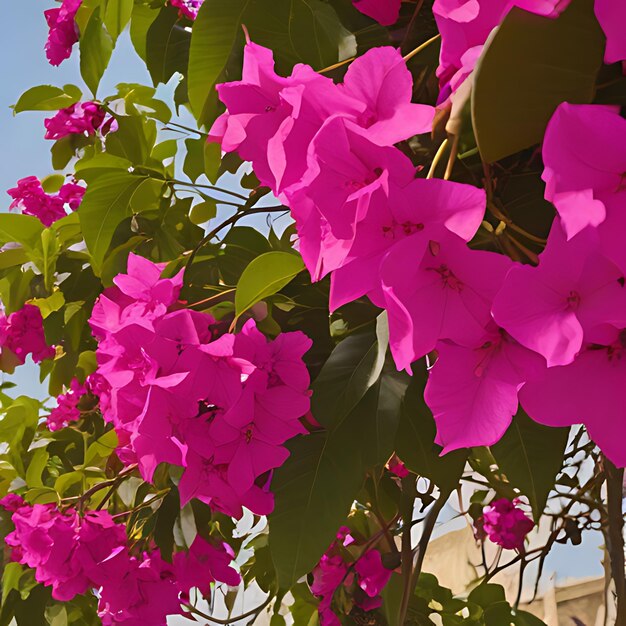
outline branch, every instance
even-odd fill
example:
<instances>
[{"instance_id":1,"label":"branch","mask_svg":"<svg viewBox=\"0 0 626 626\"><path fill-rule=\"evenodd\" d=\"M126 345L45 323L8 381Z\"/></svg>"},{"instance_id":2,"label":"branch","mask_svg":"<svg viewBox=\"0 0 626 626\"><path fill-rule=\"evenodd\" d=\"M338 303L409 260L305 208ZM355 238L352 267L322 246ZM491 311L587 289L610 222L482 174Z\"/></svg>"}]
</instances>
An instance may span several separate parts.
<instances>
[{"instance_id":1,"label":"branch","mask_svg":"<svg viewBox=\"0 0 626 626\"><path fill-rule=\"evenodd\" d=\"M204 613L194 607L190 604L182 604L187 610L196 615L217 624L224 625L228 625L249 617L256 616L271 603L273 597L271 594L263 603L254 609L240 615L226 619L220 619Z\"/></svg>"},{"instance_id":2,"label":"branch","mask_svg":"<svg viewBox=\"0 0 626 626\"><path fill-rule=\"evenodd\" d=\"M610 561L611 575L615 585L617 607L616 626L626 626L626 577L624 547L624 520L622 508L623 492L624 469L619 469L605 456L603 460L606 476L608 523L605 533L605 538Z\"/></svg>"}]
</instances>

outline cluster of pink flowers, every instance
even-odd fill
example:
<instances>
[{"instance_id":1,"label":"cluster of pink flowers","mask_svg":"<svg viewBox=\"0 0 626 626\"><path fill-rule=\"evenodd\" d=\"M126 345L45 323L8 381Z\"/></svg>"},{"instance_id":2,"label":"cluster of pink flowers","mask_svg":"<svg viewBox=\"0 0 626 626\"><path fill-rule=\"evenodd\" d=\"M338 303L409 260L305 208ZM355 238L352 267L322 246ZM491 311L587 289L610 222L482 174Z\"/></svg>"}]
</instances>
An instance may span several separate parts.
<instances>
[{"instance_id":1,"label":"cluster of pink flowers","mask_svg":"<svg viewBox=\"0 0 626 626\"><path fill-rule=\"evenodd\" d=\"M8 210L19 209L24 214L36 217L47 227L67 215L67 210L74 211L78 209L85 192L85 188L73 182L64 183L56 194L49 194L45 192L39 179L33 175L17 181L17 187L7 190L13 201Z\"/></svg>"},{"instance_id":2,"label":"cluster of pink flowers","mask_svg":"<svg viewBox=\"0 0 626 626\"><path fill-rule=\"evenodd\" d=\"M95 135L98 131L103 135L115 130L117 126L115 118L107 114L103 107L95 101L77 102L66 108L60 110L53 116L44 120L46 130L45 139L57 140L69 135L77 134L85 136Z\"/></svg>"},{"instance_id":3,"label":"cluster of pink flowers","mask_svg":"<svg viewBox=\"0 0 626 626\"><path fill-rule=\"evenodd\" d=\"M47 345L44 332L42 315L38 307L31 304L26 304L20 309L7 316L0 313L0 348L3 359L7 356L7 350L14 364L23 364L30 353L33 359L37 364L45 359L51 359L56 355L53 347Z\"/></svg>"},{"instance_id":4,"label":"cluster of pink flowers","mask_svg":"<svg viewBox=\"0 0 626 626\"><path fill-rule=\"evenodd\" d=\"M165 626L167 616L182 613L181 602L187 602L190 589L197 588L206 596L210 596L211 584L218 581L231 585L239 585L240 576L230 565L234 555L231 548L224 543L212 544L198 535L189 550L176 553L171 563L164 562L158 551L145 552L135 556L129 549L124 525L117 524L107 511L90 511L82 515L73 509L61 511L52 504L27 505L18 495L10 494L0 501L0 505L12 513L11 519L16 529L6 536L6 544L11 547L11 559L34 569L36 581L52 588L52 597L60 601L68 601L93 588L99 597L99 614L105 626L117 625L132 626L143 624Z\"/></svg>"},{"instance_id":5,"label":"cluster of pink flowers","mask_svg":"<svg viewBox=\"0 0 626 626\"><path fill-rule=\"evenodd\" d=\"M82 0L63 0L61 6L47 10L44 13L47 24L49 28L49 33L45 48L47 58L50 64L57 66L71 55L73 45L79 40L79 31L75 19L76 14L82 3Z\"/></svg>"},{"instance_id":6,"label":"cluster of pink flowers","mask_svg":"<svg viewBox=\"0 0 626 626\"><path fill-rule=\"evenodd\" d=\"M481 537L486 536L494 543L506 549L523 551L525 538L534 527L534 523L519 506L519 501L516 499L512 501L506 498L502 498L494 501L483 509L483 514L477 525Z\"/></svg>"},{"instance_id":7,"label":"cluster of pink flowers","mask_svg":"<svg viewBox=\"0 0 626 626\"><path fill-rule=\"evenodd\" d=\"M53 408L47 418L47 426L50 431L56 431L66 427L71 423L79 420L81 413L79 408L79 404L85 395L89 393L88 386L80 383L77 379L73 379L67 392L57 397L57 407Z\"/></svg>"},{"instance_id":8,"label":"cluster of pink flowers","mask_svg":"<svg viewBox=\"0 0 626 626\"><path fill-rule=\"evenodd\" d=\"M321 599L318 608L319 618L321 626L340 626L341 622L332 608L333 600L338 589L343 586L347 589L354 587L354 601L356 606L366 611L371 611L381 606L382 600L380 594L391 578L392 571L384 567L380 552L374 549L367 550L354 562L346 560L342 548L347 547L355 543L348 527L342 527L337 534L337 538L322 557L313 571L313 583L311 587L312 593Z\"/></svg>"},{"instance_id":9,"label":"cluster of pink flowers","mask_svg":"<svg viewBox=\"0 0 626 626\"><path fill-rule=\"evenodd\" d=\"M503 435L517 410L519 392L530 417L554 426L584 422L595 441L615 463L626 465L626 452L620 444L626 423L625 405L617 400L626 371L625 347L626 307L624 236L625 160L616 140L626 134L626 122L613 107L562 105L557 109L544 141L546 196L560 211L538 267L524 266L503 255L467 247L482 221L486 203L484 190L450 181L418 178L412 162L393 144L428 129L433 111L411 103L412 79L397 50L376 47L352 63L342 84L335 84L304 66L297 66L288 78L275 75L271 51L249 43L245 51L243 80L218 86L218 94L228 109L214 124L208 137L252 163L257 176L290 208L298 230L298 247L314 281L331 274L330 311L365 295L388 313L391 352L399 369L410 371L412 363L436 350L439 357L430 374L425 396L438 424L437 442L447 450L494 443ZM562 6L544 2L540 11L550 15ZM603 389L600 410L597 395L588 390ZM463 3L462 11L477 3Z\"/></svg>"},{"instance_id":10,"label":"cluster of pink flowers","mask_svg":"<svg viewBox=\"0 0 626 626\"><path fill-rule=\"evenodd\" d=\"M199 10L202 5L204 0L170 0L170 5L179 9L179 15L193 21L196 19Z\"/></svg>"},{"instance_id":11,"label":"cluster of pink flowers","mask_svg":"<svg viewBox=\"0 0 626 626\"><path fill-rule=\"evenodd\" d=\"M267 514L273 509L273 497L269 490L271 471L284 463L289 453L283 444L297 434L307 432L300 420L310 409L309 375L302 358L312 343L302 332L285 333L270 342L257 330L253 320L248 321L239 334L221 333L221 327L210 314L184 308L177 300L182 284L182 272L172 278L160 278L163 267L138 256L130 255L127 274L115 277L116 287L106 290L95 305L90 323L98 342L98 370L92 379L105 419L114 424L122 447L119 453L127 462L137 462L144 479L150 480L157 465L163 462L185 467L179 486L183 505L194 497L231 516L241 517L243 505L257 514Z\"/></svg>"}]
</instances>

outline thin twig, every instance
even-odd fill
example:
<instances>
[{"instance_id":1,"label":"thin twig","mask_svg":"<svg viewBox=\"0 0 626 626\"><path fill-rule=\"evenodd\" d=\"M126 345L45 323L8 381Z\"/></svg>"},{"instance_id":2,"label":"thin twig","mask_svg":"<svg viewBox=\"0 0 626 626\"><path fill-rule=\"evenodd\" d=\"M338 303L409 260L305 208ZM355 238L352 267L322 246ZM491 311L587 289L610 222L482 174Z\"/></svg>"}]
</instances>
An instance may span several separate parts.
<instances>
[{"instance_id":1,"label":"thin twig","mask_svg":"<svg viewBox=\"0 0 626 626\"><path fill-rule=\"evenodd\" d=\"M199 610L190 604L184 603L183 606L192 613L198 616L220 625L227 625L249 617L258 615L261 611L269 605L274 598L271 594L262 604L257 607L238 616L227 618L229 619L218 619Z\"/></svg>"}]
</instances>

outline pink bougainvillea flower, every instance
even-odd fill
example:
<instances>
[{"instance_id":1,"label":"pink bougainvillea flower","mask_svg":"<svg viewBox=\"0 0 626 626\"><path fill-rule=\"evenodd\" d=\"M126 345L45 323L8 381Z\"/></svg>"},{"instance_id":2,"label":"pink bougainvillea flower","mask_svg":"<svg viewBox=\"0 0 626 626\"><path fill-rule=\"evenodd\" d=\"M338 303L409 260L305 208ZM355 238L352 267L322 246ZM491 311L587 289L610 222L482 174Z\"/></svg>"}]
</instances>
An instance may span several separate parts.
<instances>
[{"instance_id":1,"label":"pink bougainvillea flower","mask_svg":"<svg viewBox=\"0 0 626 626\"><path fill-rule=\"evenodd\" d=\"M7 349L16 356L20 363L24 363L28 354L32 355L33 360L38 363L43 360L53 358L55 354L54 348L47 345L43 327L43 319L37 306L30 304L26 304L20 309L12 313L7 317L0 316L0 344L2 350Z\"/></svg>"},{"instance_id":2,"label":"pink bougainvillea flower","mask_svg":"<svg viewBox=\"0 0 626 626\"><path fill-rule=\"evenodd\" d=\"M621 467L626 466L626 452L623 443L626 432L626 405L623 400L624 384L626 377L626 329L604 328L605 337L593 337L599 342L587 344L571 364L547 369L539 379L528 382L520 392L520 400L528 415L538 422L551 426L560 427L581 423L585 425L590 436L608 458Z\"/></svg>"},{"instance_id":3,"label":"pink bougainvillea flower","mask_svg":"<svg viewBox=\"0 0 626 626\"><path fill-rule=\"evenodd\" d=\"M170 0L170 4L174 7L179 8L179 13L181 17L185 17L190 20L195 20L198 14L198 12L203 3L204 0Z\"/></svg>"},{"instance_id":4,"label":"pink bougainvillea flower","mask_svg":"<svg viewBox=\"0 0 626 626\"><path fill-rule=\"evenodd\" d=\"M371 598L381 595L380 594L391 578L392 570L386 569L382 563L380 551L374 550L369 550L362 556L358 560L355 565L355 570L358 575L358 586Z\"/></svg>"},{"instance_id":5,"label":"pink bougainvillea flower","mask_svg":"<svg viewBox=\"0 0 626 626\"><path fill-rule=\"evenodd\" d=\"M76 134L87 136L95 135L99 130L103 135L113 128L114 118L108 116L102 107L97 102L88 101L76 103L66 108L60 110L53 116L44 120L44 125L46 129L45 139L57 140L69 135Z\"/></svg>"},{"instance_id":6,"label":"pink bougainvillea flower","mask_svg":"<svg viewBox=\"0 0 626 626\"><path fill-rule=\"evenodd\" d=\"M518 408L518 391L530 377L535 376L544 369L543 359L537 354L523 347L494 324L490 324L481 344L476 347L466 347L444 340L437 345L438 358L429 375L424 397L434 416L437 427L436 443L442 446L445 453L455 449L476 446L488 446L497 442L505 432Z\"/></svg>"},{"instance_id":7,"label":"pink bougainvillea flower","mask_svg":"<svg viewBox=\"0 0 626 626\"><path fill-rule=\"evenodd\" d=\"M435 111L434 107L411 103L413 92L413 79L399 50L392 47L380 47L371 49L361 56L357 57L350 65L344 79L344 90L352 97L365 103L366 109L356 117L355 124L367 129L367 139L381 145L392 145L414 135L430 132Z\"/></svg>"},{"instance_id":8,"label":"pink bougainvillea flower","mask_svg":"<svg viewBox=\"0 0 626 626\"><path fill-rule=\"evenodd\" d=\"M596 231L589 229L568 242L559 222L555 220L545 250L541 255L538 267L516 265L509 273L493 304L493 313L495 321L523 345L544 356L549 367L571 363L581 348L586 334L602 324L626 324L626 289L623 285L624 272L601 254Z\"/></svg>"},{"instance_id":9,"label":"pink bougainvillea flower","mask_svg":"<svg viewBox=\"0 0 626 626\"><path fill-rule=\"evenodd\" d=\"M31 176L18 180L17 186L7 191L13 200L8 210L20 209L23 214L36 217L47 227L67 215L66 207L72 211L76 210L80 204L85 192L85 188L75 183L71 182L62 185L57 194L49 194L45 192L38 178Z\"/></svg>"},{"instance_id":10,"label":"pink bougainvillea flower","mask_svg":"<svg viewBox=\"0 0 626 626\"><path fill-rule=\"evenodd\" d=\"M594 6L595 14L606 36L607 40L604 61L608 64L626 60L626 5L622 2L611 0L595 0Z\"/></svg>"},{"instance_id":11,"label":"pink bougainvillea flower","mask_svg":"<svg viewBox=\"0 0 626 626\"><path fill-rule=\"evenodd\" d=\"M338 238L347 239L353 236L355 225L366 216L370 203L374 202L377 195L389 196L391 187L406 187L415 176L415 170L410 160L394 147L382 147L370 141L366 131L351 124L339 116L329 120L317 134L310 147L307 173L297 189L312 201L315 207L325 220L334 236ZM298 214L298 193L291 197L292 212Z\"/></svg>"},{"instance_id":12,"label":"pink bougainvillea flower","mask_svg":"<svg viewBox=\"0 0 626 626\"><path fill-rule=\"evenodd\" d=\"M57 397L57 406L51 411L46 420L48 429L51 431L59 430L80 419L80 412L78 405L83 396L88 392L85 386L80 383L77 379L73 379L67 392Z\"/></svg>"},{"instance_id":13,"label":"pink bougainvillea flower","mask_svg":"<svg viewBox=\"0 0 626 626\"><path fill-rule=\"evenodd\" d=\"M79 33L77 25L75 21L75 16L82 3L82 0L63 0L60 7L50 9L45 11L44 14L49 30L49 34L45 47L47 59L51 65L58 66L61 62L70 57L73 45L79 40Z\"/></svg>"},{"instance_id":14,"label":"pink bougainvillea flower","mask_svg":"<svg viewBox=\"0 0 626 626\"><path fill-rule=\"evenodd\" d=\"M394 454L392 458L388 462L386 466L389 471L395 475L400 478L404 478L409 475L409 471L402 461Z\"/></svg>"},{"instance_id":15,"label":"pink bougainvillea flower","mask_svg":"<svg viewBox=\"0 0 626 626\"><path fill-rule=\"evenodd\" d=\"M252 162L256 174L261 182L278 194L288 185L298 182L306 168L306 148L325 119L339 111L348 110L358 114L364 110L364 104L345 95L333 81L322 76L306 65L297 65L289 77L281 77L274 72L273 51L249 42L245 47L242 80L218 85L217 89L220 99L226 106L227 112L218 118L209 132L209 140L219 142L225 152L237 151L242 158Z\"/></svg>"},{"instance_id":16,"label":"pink bougainvillea flower","mask_svg":"<svg viewBox=\"0 0 626 626\"><path fill-rule=\"evenodd\" d=\"M193 542L188 552L179 552L174 555L173 564L177 584L181 589L186 590L197 587L206 598L211 596L211 584L217 581L223 582L230 586L237 586L241 581L241 576L230 566L235 556L231 547L224 542L213 544L198 535Z\"/></svg>"},{"instance_id":17,"label":"pink bougainvillea flower","mask_svg":"<svg viewBox=\"0 0 626 626\"><path fill-rule=\"evenodd\" d=\"M323 239L323 248L331 253L339 246L343 252L343 259L331 276L330 307L331 311L366 294L378 305L382 305L378 272L381 261L389 249L402 239L414 236L418 238L425 236L424 230L433 225L442 225L465 240L470 240L478 228L483 218L485 209L485 191L469 185L434 179L416 179L403 189L392 189L388 200L381 202L372 202L369 206L366 216L355 225L354 234L349 242L335 242L329 232Z\"/></svg>"},{"instance_id":18,"label":"pink bougainvillea flower","mask_svg":"<svg viewBox=\"0 0 626 626\"><path fill-rule=\"evenodd\" d=\"M502 498L494 501L483 509L482 528L490 540L506 549L523 550L525 537L534 528L534 522L520 509L518 500L510 500Z\"/></svg>"},{"instance_id":19,"label":"pink bougainvillea flower","mask_svg":"<svg viewBox=\"0 0 626 626\"><path fill-rule=\"evenodd\" d=\"M388 313L391 351L398 368L409 371L412 363L434 349L438 340L449 339L461 345L473 346L483 338L485 327L490 320L491 303L512 263L508 257L490 252L470 250L462 239L442 227L433 227L422 236L403 239L390 250L381 264L380 272L385 306Z\"/></svg>"},{"instance_id":20,"label":"pink bougainvillea flower","mask_svg":"<svg viewBox=\"0 0 626 626\"><path fill-rule=\"evenodd\" d=\"M626 217L626 187L623 182L626 169L626 154L618 148L626 139L626 120L620 116L619 108L596 105L577 105L563 103L556 110L547 127L542 150L545 167L542 177L546 183L545 197L555 205L561 217L567 235L569 239L588 226L597 227L610 218L606 229L602 228L601 235L607 238L607 253L624 247L611 245L609 241L616 229L623 232L615 222ZM613 215L609 215L608 205L614 206Z\"/></svg>"},{"instance_id":21,"label":"pink bougainvillea flower","mask_svg":"<svg viewBox=\"0 0 626 626\"><path fill-rule=\"evenodd\" d=\"M353 0L354 6L362 13L373 19L382 25L387 26L394 24L398 20L401 4L401 0Z\"/></svg>"}]
</instances>

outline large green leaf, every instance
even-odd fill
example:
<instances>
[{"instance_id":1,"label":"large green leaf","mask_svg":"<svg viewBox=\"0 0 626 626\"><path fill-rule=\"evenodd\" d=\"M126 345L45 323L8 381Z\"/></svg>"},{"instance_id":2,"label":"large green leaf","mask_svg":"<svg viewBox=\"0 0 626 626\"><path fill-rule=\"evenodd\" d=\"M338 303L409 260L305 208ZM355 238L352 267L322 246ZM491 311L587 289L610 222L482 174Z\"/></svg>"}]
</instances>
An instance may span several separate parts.
<instances>
[{"instance_id":1,"label":"large green leaf","mask_svg":"<svg viewBox=\"0 0 626 626\"><path fill-rule=\"evenodd\" d=\"M314 383L311 410L316 420L329 429L354 408L370 387L376 383L382 371L388 344L388 332L386 318L379 318L377 333L367 332L354 334L341 341L332 352Z\"/></svg>"},{"instance_id":2,"label":"large green leaf","mask_svg":"<svg viewBox=\"0 0 626 626\"><path fill-rule=\"evenodd\" d=\"M41 85L30 88L20 96L17 103L13 107L14 113L19 113L23 111L55 111L62 108L68 107L80 100L82 93L80 89L74 85L68 84L61 88L50 85Z\"/></svg>"},{"instance_id":3,"label":"large green leaf","mask_svg":"<svg viewBox=\"0 0 626 626\"><path fill-rule=\"evenodd\" d=\"M97 94L98 86L110 59L113 49L113 40L107 31L100 16L100 10L98 7L92 14L85 30L80 40L80 68L82 77L94 96Z\"/></svg>"},{"instance_id":4,"label":"large green leaf","mask_svg":"<svg viewBox=\"0 0 626 626\"><path fill-rule=\"evenodd\" d=\"M205 0L194 23L191 41L188 72L188 96L191 107L197 120L202 123L210 120L216 105L215 85L224 71L236 41L242 38L241 25L246 10L253 0Z\"/></svg>"},{"instance_id":5,"label":"large green leaf","mask_svg":"<svg viewBox=\"0 0 626 626\"><path fill-rule=\"evenodd\" d=\"M11 242L21 244L27 250L31 250L38 245L44 228L40 221L35 217L26 215L9 213L0 213L0 243L3 244Z\"/></svg>"},{"instance_id":6,"label":"large green leaf","mask_svg":"<svg viewBox=\"0 0 626 626\"><path fill-rule=\"evenodd\" d=\"M301 576L313 568L345 519L369 469L386 461L392 452L402 399L410 378L389 363L384 373L350 413L337 423L331 431L297 438L288 444L292 454L285 464L275 472L272 487L275 497L275 511L269 516L270 534L270 547L280 586L286 590Z\"/></svg>"},{"instance_id":7,"label":"large green leaf","mask_svg":"<svg viewBox=\"0 0 626 626\"><path fill-rule=\"evenodd\" d=\"M204 0L193 28L188 75L189 83L189 100L196 118L202 123L210 123L217 112L217 99L214 85L221 80L233 80L228 71L229 60L234 51L239 49L243 42L242 23L246 26L253 42L269 47L274 51L279 71L287 72L298 62L308 63L317 69L330 65L342 58L346 58L357 52L354 38L342 25L333 8L321 0L229 0Z\"/></svg>"},{"instance_id":8,"label":"large green leaf","mask_svg":"<svg viewBox=\"0 0 626 626\"><path fill-rule=\"evenodd\" d=\"M477 64L472 95L472 117L475 134L482 157L487 163L498 160L541 141L547 124L556 107L562 102L587 103L592 101L596 76L602 62L604 47L604 38L593 12L593 0L574 0L568 8L557 20L534 15L517 8L512 9L487 44Z\"/></svg>"},{"instance_id":9,"label":"large green leaf","mask_svg":"<svg viewBox=\"0 0 626 626\"><path fill-rule=\"evenodd\" d=\"M136 166L146 164L157 140L157 130L155 121L135 115L124 116L119 115L115 117L119 128L116 131L108 134L106 140L106 147L109 159L112 155L126 159Z\"/></svg>"},{"instance_id":10,"label":"large green leaf","mask_svg":"<svg viewBox=\"0 0 626 626\"><path fill-rule=\"evenodd\" d=\"M178 10L172 6L166 6L160 12L158 16L151 24L147 32L146 41L146 62L154 84L166 83L175 72L186 73L189 57L191 34L179 21Z\"/></svg>"},{"instance_id":11,"label":"large green leaf","mask_svg":"<svg viewBox=\"0 0 626 626\"><path fill-rule=\"evenodd\" d=\"M540 518L545 506L549 493L554 486L556 476L561 469L569 432L569 428L554 428L541 425L530 419L521 407L503 438L490 449L500 468L512 485L520 490L529 500L536 521Z\"/></svg>"},{"instance_id":12,"label":"large green leaf","mask_svg":"<svg viewBox=\"0 0 626 626\"><path fill-rule=\"evenodd\" d=\"M141 186L152 179L145 176L137 176L122 170L85 170L83 174L98 172L96 176L90 176L87 190L78 211L80 219L81 226L87 246L92 256L92 265L95 273L99 274L114 232L122 220L131 215L130 203L133 196Z\"/></svg>"},{"instance_id":13,"label":"large green leaf","mask_svg":"<svg viewBox=\"0 0 626 626\"><path fill-rule=\"evenodd\" d=\"M130 34L131 41L138 55L145 61L147 57L146 49L147 45L147 33L151 25L156 19L160 12L157 8L153 8L143 4L135 3L131 17Z\"/></svg>"},{"instance_id":14,"label":"large green leaf","mask_svg":"<svg viewBox=\"0 0 626 626\"><path fill-rule=\"evenodd\" d=\"M440 456L442 448L434 443L436 432L436 426L431 412L424 400L424 390L428 374L423 360L414 366L412 380L403 401L402 412L395 445L396 453L410 470L433 481L443 491L451 491L457 484L463 472L468 451L461 450L450 452L444 456Z\"/></svg>"},{"instance_id":15,"label":"large green leaf","mask_svg":"<svg viewBox=\"0 0 626 626\"><path fill-rule=\"evenodd\" d=\"M235 306L236 316L240 315L265 297L275 294L292 280L304 267L301 257L295 254L277 251L272 251L255 258L246 268L239 279L235 296Z\"/></svg>"},{"instance_id":16,"label":"large green leaf","mask_svg":"<svg viewBox=\"0 0 626 626\"><path fill-rule=\"evenodd\" d=\"M133 10L134 0L107 0L106 8L104 14L104 23L108 32L115 42L118 37L123 31L130 20Z\"/></svg>"}]
</instances>

